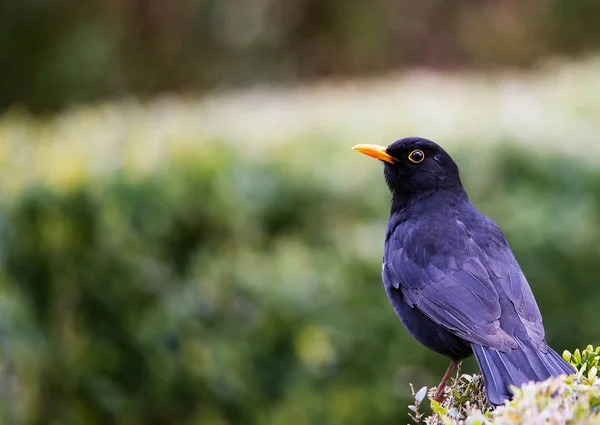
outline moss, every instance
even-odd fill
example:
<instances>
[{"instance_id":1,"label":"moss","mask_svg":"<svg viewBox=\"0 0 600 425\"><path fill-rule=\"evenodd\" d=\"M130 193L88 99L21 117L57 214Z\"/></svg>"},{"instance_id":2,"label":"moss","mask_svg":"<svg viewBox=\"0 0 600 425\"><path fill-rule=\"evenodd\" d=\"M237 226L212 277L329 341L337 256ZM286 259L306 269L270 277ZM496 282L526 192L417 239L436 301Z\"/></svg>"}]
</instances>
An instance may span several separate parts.
<instances>
[{"instance_id":1,"label":"moss","mask_svg":"<svg viewBox=\"0 0 600 425\"><path fill-rule=\"evenodd\" d=\"M586 349L572 353L565 351L562 356L579 371L568 377L564 376L548 379L542 382L525 384L520 388L513 387L514 396L512 400L494 409L487 403L482 379L479 374L471 375L457 373L457 377L453 379L445 391L446 397L442 404L432 400L436 387L428 390L425 386L417 392L413 391L414 405L409 406L413 422L417 424L436 425L490 425L525 424L530 425L543 424L562 425L575 425L600 424L600 380L597 375L600 361L600 347L593 348L590 344ZM432 411L431 415L423 414L421 408L426 395L428 395Z\"/></svg>"}]
</instances>

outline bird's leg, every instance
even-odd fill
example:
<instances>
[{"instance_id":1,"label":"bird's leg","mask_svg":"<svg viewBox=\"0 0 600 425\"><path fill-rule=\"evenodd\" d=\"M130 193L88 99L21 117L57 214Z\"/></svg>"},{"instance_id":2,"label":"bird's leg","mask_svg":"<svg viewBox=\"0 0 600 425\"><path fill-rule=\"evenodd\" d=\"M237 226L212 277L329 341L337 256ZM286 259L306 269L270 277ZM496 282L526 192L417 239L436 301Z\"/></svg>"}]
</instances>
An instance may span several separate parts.
<instances>
[{"instance_id":1,"label":"bird's leg","mask_svg":"<svg viewBox=\"0 0 600 425\"><path fill-rule=\"evenodd\" d=\"M439 403L443 402L444 398L444 390L448 380L457 366L460 365L460 361L452 360L449 365L446 372L437 388L436 392L433 398L434 400L439 402Z\"/></svg>"}]
</instances>

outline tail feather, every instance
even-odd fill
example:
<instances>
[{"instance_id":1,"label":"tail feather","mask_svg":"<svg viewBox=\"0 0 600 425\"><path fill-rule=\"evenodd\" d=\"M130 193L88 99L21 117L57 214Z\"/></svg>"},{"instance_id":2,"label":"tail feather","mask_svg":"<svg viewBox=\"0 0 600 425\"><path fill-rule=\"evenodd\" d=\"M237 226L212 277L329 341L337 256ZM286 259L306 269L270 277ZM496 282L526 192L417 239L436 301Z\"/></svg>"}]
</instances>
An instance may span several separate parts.
<instances>
[{"instance_id":1,"label":"tail feather","mask_svg":"<svg viewBox=\"0 0 600 425\"><path fill-rule=\"evenodd\" d=\"M549 355L545 357L551 364L558 373L552 375L554 376L562 374L566 374L568 375L576 372L574 368L568 363L556 352L549 347Z\"/></svg>"},{"instance_id":2,"label":"tail feather","mask_svg":"<svg viewBox=\"0 0 600 425\"><path fill-rule=\"evenodd\" d=\"M512 397L510 385L520 386L528 381L541 381L553 376L575 373L574 368L548 346L547 352L543 352L531 343L518 341L520 348L507 353L473 344L472 347L483 376L488 401L494 405L501 405L507 399Z\"/></svg>"},{"instance_id":3,"label":"tail feather","mask_svg":"<svg viewBox=\"0 0 600 425\"><path fill-rule=\"evenodd\" d=\"M505 387L504 382L506 380L502 378L502 371L497 367L498 362L491 356L496 356L496 353L492 351L488 353L484 350L475 351L475 346L474 351L484 379L486 394L489 400L491 394L494 399L502 397L505 392ZM476 347L482 348L480 345ZM494 371L492 371L494 367Z\"/></svg>"}]
</instances>

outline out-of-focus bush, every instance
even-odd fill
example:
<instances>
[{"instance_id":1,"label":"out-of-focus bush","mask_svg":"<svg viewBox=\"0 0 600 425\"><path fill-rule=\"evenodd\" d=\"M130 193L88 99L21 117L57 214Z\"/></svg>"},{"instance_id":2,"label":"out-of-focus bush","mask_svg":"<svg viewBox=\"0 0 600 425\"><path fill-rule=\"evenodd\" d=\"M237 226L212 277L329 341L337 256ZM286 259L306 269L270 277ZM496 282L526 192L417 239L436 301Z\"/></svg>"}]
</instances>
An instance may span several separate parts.
<instances>
[{"instance_id":1,"label":"out-of-focus bush","mask_svg":"<svg viewBox=\"0 0 600 425\"><path fill-rule=\"evenodd\" d=\"M162 164L140 171L119 163L111 173L83 179L63 176L68 185L38 180L26 183L3 199L0 302L2 306L1 337L0 413L6 423L117 424L360 424L367 423L396 424L406 420L410 381L419 386L438 382L447 361L415 343L396 318L381 287L379 271L389 198L377 164L365 159L363 172L334 160L338 145L299 139L257 156L249 146L205 141L192 150L167 154ZM474 202L497 221L506 234L534 290L545 319L548 342L558 350L600 340L597 316L600 294L596 281L600 271L600 172L592 160L520 149L495 149L479 161L471 156L468 141L451 152L462 167L463 177ZM36 150L61 142L60 131L40 125ZM69 170L73 163L53 163L57 171ZM293 160L300 151L308 156Z\"/></svg>"},{"instance_id":2,"label":"out-of-focus bush","mask_svg":"<svg viewBox=\"0 0 600 425\"><path fill-rule=\"evenodd\" d=\"M308 90L259 91L201 100L165 98L144 104L128 101L76 108L51 119L34 119L17 110L0 117L0 422L10 424L319 424L406 423L410 381L418 387L436 385L447 366L446 360L422 347L407 334L389 306L378 276L389 200L379 165L349 150L356 142L384 143L413 134L435 138L457 159L472 201L502 226L533 288L545 318L548 340L556 350L600 342L597 321L600 223L597 72L598 60L561 67L544 73L491 79L479 76L464 78L426 74L347 85L324 85ZM472 361L463 370L476 371Z\"/></svg>"},{"instance_id":3,"label":"out-of-focus bush","mask_svg":"<svg viewBox=\"0 0 600 425\"><path fill-rule=\"evenodd\" d=\"M380 73L395 69L418 66L449 68L508 66L527 66L548 55L579 55L600 48L600 32L596 29L600 16L600 3L594 0L463 1L411 0L338 1L322 0L169 0L117 0L84 2L72 0L4 0L0 15L0 111L15 104L28 106L36 110L51 110L73 103L126 94L145 96L164 91L202 91L246 84Z\"/></svg>"}]
</instances>

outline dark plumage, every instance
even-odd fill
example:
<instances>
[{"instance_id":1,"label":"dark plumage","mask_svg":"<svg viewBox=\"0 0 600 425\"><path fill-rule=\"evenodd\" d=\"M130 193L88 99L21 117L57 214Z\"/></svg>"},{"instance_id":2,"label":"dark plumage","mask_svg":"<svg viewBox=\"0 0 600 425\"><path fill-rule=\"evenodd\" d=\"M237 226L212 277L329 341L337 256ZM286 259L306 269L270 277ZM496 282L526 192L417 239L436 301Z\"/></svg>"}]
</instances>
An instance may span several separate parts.
<instances>
[{"instance_id":1,"label":"dark plumage","mask_svg":"<svg viewBox=\"0 0 600 425\"><path fill-rule=\"evenodd\" d=\"M358 145L355 149L384 162L384 176L392 194L391 213L385 240L382 277L387 294L397 315L413 337L427 347L450 358L451 364L438 389L437 397L441 398L445 384L457 363L474 353L483 375L488 401L497 406L512 395L508 386L543 380L551 376L574 373L574 369L546 344L541 315L530 287L503 234L496 224L472 205L462 185L457 165L444 150L432 141L420 138L406 138L395 142L386 148L372 145Z\"/></svg>"}]
</instances>

